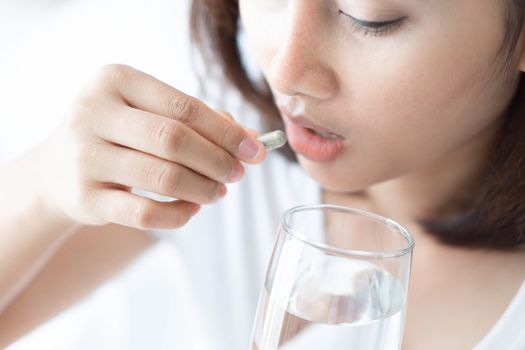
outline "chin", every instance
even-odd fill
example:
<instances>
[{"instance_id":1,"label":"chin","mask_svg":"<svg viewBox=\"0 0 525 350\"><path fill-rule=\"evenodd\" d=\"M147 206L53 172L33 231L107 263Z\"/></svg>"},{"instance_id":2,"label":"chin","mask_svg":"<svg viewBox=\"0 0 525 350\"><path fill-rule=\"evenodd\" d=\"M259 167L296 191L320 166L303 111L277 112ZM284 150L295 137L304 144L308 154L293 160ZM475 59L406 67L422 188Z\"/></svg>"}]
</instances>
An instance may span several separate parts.
<instances>
[{"instance_id":1,"label":"chin","mask_svg":"<svg viewBox=\"0 0 525 350\"><path fill-rule=\"evenodd\" d=\"M371 179L369 176L361 176L349 170L344 170L347 167L337 166L333 163L322 163L314 162L299 155L298 159L300 164L309 176L313 179L325 190L333 192L346 193L355 193L364 191L370 186L375 183L370 181L365 181L365 178Z\"/></svg>"}]
</instances>

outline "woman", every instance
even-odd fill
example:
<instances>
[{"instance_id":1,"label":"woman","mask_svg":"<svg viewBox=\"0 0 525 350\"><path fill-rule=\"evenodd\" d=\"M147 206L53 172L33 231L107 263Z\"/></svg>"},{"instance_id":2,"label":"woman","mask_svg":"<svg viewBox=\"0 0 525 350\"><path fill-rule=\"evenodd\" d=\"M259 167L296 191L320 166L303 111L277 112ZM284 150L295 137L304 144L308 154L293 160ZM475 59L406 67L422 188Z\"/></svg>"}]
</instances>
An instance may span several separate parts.
<instances>
[{"instance_id":1,"label":"woman","mask_svg":"<svg viewBox=\"0 0 525 350\"><path fill-rule=\"evenodd\" d=\"M521 80L525 65L522 32L525 9L521 1L431 1L426 3L363 1L298 1L278 2L262 0L222 1L194 1L192 14L195 37L224 71L224 75L273 127L284 121L292 150L309 180L296 173L297 166L275 155L267 155L253 133L226 115L133 68L117 65L105 66L75 99L65 124L42 146L2 170L2 193L19 197L18 206L2 202L2 251L0 329L5 329L4 345L53 313L48 310L37 312L28 323L13 327L17 313L51 283L40 271L46 260L66 249L80 252L76 257L53 265L56 275L68 265L97 260L87 276L72 276L70 282L76 289L58 291L50 309L63 309L151 244L143 231L156 232L161 229L198 232L200 217L213 220L219 235L175 237L193 272L198 296L207 314L224 333L224 348L242 348L246 343L248 325L272 237L256 232L245 233L252 223L273 227L280 211L288 205L313 199L368 209L399 221L414 234L416 241L403 349L525 348L523 317L518 311L524 304L525 253L522 248L525 226L525 143L524 89ZM237 45L240 18L247 48L265 80L242 67ZM131 192L132 187L179 199L174 202L157 201ZM120 251L118 259L96 260L97 245ZM259 164L267 160L230 192L224 184L240 181L247 169L242 163ZM220 274L206 276L205 255ZM242 332L227 321L241 316ZM217 201L223 203L203 210L201 206ZM125 232L125 240L110 238ZM241 110L230 111L236 118ZM29 215L36 220L22 220Z\"/></svg>"}]
</instances>

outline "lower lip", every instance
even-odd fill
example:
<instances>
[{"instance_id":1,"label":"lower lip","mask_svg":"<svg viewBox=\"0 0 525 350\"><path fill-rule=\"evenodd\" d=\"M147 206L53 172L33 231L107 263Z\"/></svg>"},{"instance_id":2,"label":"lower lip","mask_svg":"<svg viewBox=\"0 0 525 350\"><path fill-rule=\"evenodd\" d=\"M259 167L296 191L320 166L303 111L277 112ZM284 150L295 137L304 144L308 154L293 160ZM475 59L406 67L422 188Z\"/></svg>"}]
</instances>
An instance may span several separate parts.
<instances>
[{"instance_id":1,"label":"lower lip","mask_svg":"<svg viewBox=\"0 0 525 350\"><path fill-rule=\"evenodd\" d=\"M335 160L340 155L344 149L344 139L328 139L317 135L308 129L298 124L288 121L285 124L289 144L296 152L311 160L319 162L327 162Z\"/></svg>"}]
</instances>

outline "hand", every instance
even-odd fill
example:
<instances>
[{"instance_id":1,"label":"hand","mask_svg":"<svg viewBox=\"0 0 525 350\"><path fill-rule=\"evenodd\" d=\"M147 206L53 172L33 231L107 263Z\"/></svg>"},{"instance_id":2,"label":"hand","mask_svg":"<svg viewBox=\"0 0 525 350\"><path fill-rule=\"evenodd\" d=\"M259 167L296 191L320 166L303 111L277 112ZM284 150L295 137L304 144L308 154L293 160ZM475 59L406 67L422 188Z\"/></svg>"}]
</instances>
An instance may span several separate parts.
<instances>
[{"instance_id":1,"label":"hand","mask_svg":"<svg viewBox=\"0 0 525 350\"><path fill-rule=\"evenodd\" d=\"M215 112L200 101L181 92L140 71L121 65L110 65L102 68L81 92L72 105L64 122L41 148L39 158L34 171L38 179L38 195L46 207L64 214L75 222L91 225L115 223L141 229L176 228L185 224L199 209L201 205L215 202L226 194L225 183L239 181L245 172L241 161L254 164L260 163L266 155L264 148L251 131L241 126L222 112ZM131 193L133 187L175 198L173 202L160 202Z\"/></svg>"}]
</instances>

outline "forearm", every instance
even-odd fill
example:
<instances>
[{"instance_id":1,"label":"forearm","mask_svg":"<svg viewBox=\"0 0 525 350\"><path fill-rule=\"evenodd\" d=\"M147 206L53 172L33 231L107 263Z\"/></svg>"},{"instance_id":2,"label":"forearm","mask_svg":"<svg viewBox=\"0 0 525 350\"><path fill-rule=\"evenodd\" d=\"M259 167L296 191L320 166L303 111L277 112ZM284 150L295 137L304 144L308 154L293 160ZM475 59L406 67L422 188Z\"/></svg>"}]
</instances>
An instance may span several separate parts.
<instances>
[{"instance_id":1,"label":"forearm","mask_svg":"<svg viewBox=\"0 0 525 350\"><path fill-rule=\"evenodd\" d=\"M24 289L9 304L0 317L0 349L2 349L31 330L82 299L101 284L114 276L145 250L155 242L153 238L141 231L117 225L107 225L103 226L84 226L64 242L46 264Z\"/></svg>"},{"instance_id":2,"label":"forearm","mask_svg":"<svg viewBox=\"0 0 525 350\"><path fill-rule=\"evenodd\" d=\"M39 153L35 150L14 162L0 168L0 314L5 307L24 287L40 269L67 236L78 228L74 222L45 206L37 194L34 167L34 165Z\"/></svg>"}]
</instances>

